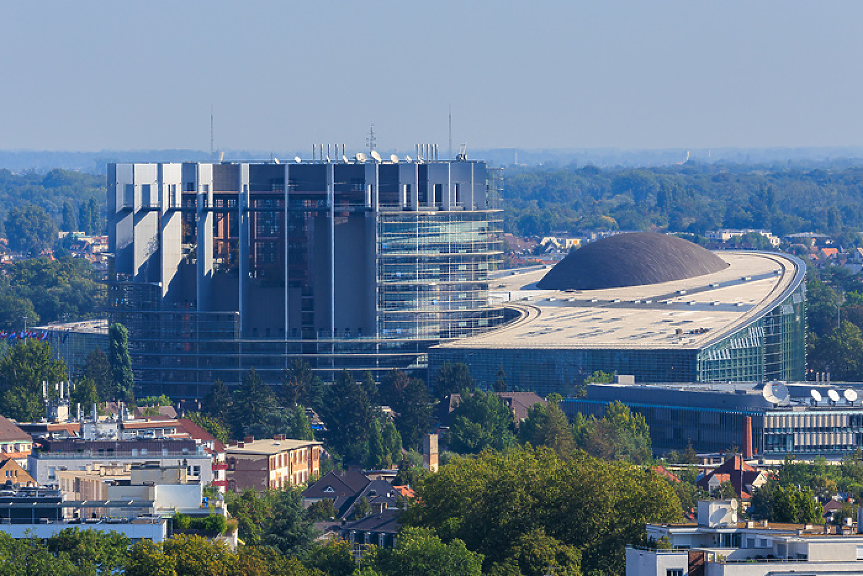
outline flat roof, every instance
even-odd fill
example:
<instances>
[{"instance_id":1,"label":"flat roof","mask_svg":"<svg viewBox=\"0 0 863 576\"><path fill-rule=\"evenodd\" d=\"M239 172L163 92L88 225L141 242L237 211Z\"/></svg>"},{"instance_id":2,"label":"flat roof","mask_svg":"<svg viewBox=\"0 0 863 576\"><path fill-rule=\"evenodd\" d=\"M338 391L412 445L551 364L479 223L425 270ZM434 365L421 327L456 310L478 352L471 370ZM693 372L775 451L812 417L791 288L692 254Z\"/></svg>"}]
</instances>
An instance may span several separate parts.
<instances>
[{"instance_id":1,"label":"flat roof","mask_svg":"<svg viewBox=\"0 0 863 576\"><path fill-rule=\"evenodd\" d=\"M597 290L540 290L535 285L547 272L547 268L500 276L490 284L490 296L521 312L520 318L504 326L477 336L443 344L440 348L512 349L533 348L584 349L628 348L651 349L701 349L729 335L759 317L785 298L802 280L805 267L797 258L773 253L718 251L717 255L731 265L721 271L692 278L656 284Z\"/></svg>"},{"instance_id":2,"label":"flat roof","mask_svg":"<svg viewBox=\"0 0 863 576\"><path fill-rule=\"evenodd\" d=\"M226 454L233 454L274 455L286 451L316 445L322 445L322 442L291 439L278 440L270 439L261 439L250 442L245 442L242 448L236 445L226 447Z\"/></svg>"}]
</instances>

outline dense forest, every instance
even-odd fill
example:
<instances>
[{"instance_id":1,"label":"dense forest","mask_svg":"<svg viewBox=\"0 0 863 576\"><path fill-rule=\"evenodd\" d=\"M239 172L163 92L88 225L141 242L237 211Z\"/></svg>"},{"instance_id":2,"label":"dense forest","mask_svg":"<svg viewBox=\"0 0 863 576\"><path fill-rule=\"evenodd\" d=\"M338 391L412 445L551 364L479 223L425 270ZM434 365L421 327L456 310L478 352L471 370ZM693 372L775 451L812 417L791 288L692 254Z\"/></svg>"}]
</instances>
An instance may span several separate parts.
<instances>
[{"instance_id":1,"label":"dense forest","mask_svg":"<svg viewBox=\"0 0 863 576\"><path fill-rule=\"evenodd\" d=\"M720 228L752 228L767 229L778 235L807 231L830 233L844 245L856 245L863 226L863 167L822 168L805 171L774 166L726 165L688 163L680 165L635 169L599 169L592 166L545 169L541 167L511 168L505 174L505 230L518 235L574 234L584 231L607 229L634 230L654 229L699 234Z\"/></svg>"},{"instance_id":2,"label":"dense forest","mask_svg":"<svg viewBox=\"0 0 863 576\"><path fill-rule=\"evenodd\" d=\"M43 174L33 172L13 173L5 169L0 169L0 223L6 222L10 212L33 205L40 207L50 215L61 230L73 231L77 230L97 234L104 232L104 218L107 199L105 176L65 170L55 169Z\"/></svg>"}]
</instances>

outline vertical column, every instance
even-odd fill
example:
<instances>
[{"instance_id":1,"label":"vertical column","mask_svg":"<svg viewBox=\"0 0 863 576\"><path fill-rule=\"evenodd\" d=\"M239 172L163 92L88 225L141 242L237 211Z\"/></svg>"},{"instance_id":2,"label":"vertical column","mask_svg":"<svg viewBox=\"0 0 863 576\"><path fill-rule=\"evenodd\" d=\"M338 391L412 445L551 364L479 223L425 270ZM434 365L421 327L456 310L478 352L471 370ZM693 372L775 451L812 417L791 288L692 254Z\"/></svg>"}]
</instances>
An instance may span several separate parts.
<instances>
[{"instance_id":1,"label":"vertical column","mask_svg":"<svg viewBox=\"0 0 863 576\"><path fill-rule=\"evenodd\" d=\"M334 164L327 163L326 179L328 215L327 219L329 248L328 252L329 260L328 264L329 274L328 292L329 314L329 324L330 338L334 337L335 329L335 251L334 240L335 232L334 199Z\"/></svg>"},{"instance_id":2,"label":"vertical column","mask_svg":"<svg viewBox=\"0 0 863 576\"><path fill-rule=\"evenodd\" d=\"M210 309L210 299L211 283L213 272L213 218L212 205L213 201L212 192L212 164L196 164L196 216L197 224L196 228L197 272L197 311L205 311Z\"/></svg>"},{"instance_id":3,"label":"vertical column","mask_svg":"<svg viewBox=\"0 0 863 576\"><path fill-rule=\"evenodd\" d=\"M446 163L447 169L447 182L446 187L443 193L442 204L442 208L445 212L451 210L451 203L453 202L452 195L453 197L452 176L452 167L451 163Z\"/></svg>"},{"instance_id":4,"label":"vertical column","mask_svg":"<svg viewBox=\"0 0 863 576\"><path fill-rule=\"evenodd\" d=\"M248 295L250 246L250 221L249 206L250 202L249 191L249 165L244 163L239 165L238 192L238 200L237 204L239 224L239 236L238 240L239 252L239 263L238 294L240 334L242 339L245 335L245 324L244 313L246 306L246 299Z\"/></svg>"},{"instance_id":5,"label":"vertical column","mask_svg":"<svg viewBox=\"0 0 863 576\"><path fill-rule=\"evenodd\" d=\"M289 275L290 235L289 220L290 214L289 210L290 198L290 165L285 164L284 181L284 221L283 225L284 247L284 335L286 340L289 336L290 332L290 315L289 306L290 302L289 293Z\"/></svg>"}]
</instances>

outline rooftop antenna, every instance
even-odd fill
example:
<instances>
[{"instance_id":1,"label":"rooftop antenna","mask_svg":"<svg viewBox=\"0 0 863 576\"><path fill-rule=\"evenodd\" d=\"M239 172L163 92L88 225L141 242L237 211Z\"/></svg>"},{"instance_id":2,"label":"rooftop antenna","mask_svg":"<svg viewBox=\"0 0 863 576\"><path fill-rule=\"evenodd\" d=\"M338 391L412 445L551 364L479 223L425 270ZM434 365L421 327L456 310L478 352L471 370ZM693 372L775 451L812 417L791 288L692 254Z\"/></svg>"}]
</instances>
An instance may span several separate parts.
<instances>
[{"instance_id":1,"label":"rooftop antenna","mask_svg":"<svg viewBox=\"0 0 863 576\"><path fill-rule=\"evenodd\" d=\"M212 163L215 159L214 136L214 120L213 105L211 102L210 127L210 157Z\"/></svg>"},{"instance_id":2,"label":"rooftop antenna","mask_svg":"<svg viewBox=\"0 0 863 576\"><path fill-rule=\"evenodd\" d=\"M767 382L762 389L762 395L767 401L773 404L779 404L787 401L789 397L789 394L786 386L781 382Z\"/></svg>"},{"instance_id":3,"label":"rooftop antenna","mask_svg":"<svg viewBox=\"0 0 863 576\"><path fill-rule=\"evenodd\" d=\"M378 163L381 163L382 159L380 155L376 150L372 150L370 154L371 154L372 158Z\"/></svg>"},{"instance_id":4,"label":"rooftop antenna","mask_svg":"<svg viewBox=\"0 0 863 576\"><path fill-rule=\"evenodd\" d=\"M451 106L451 102L449 105L448 123L449 133L449 142L448 157L451 161L453 159L452 152L452 121Z\"/></svg>"},{"instance_id":5,"label":"rooftop antenna","mask_svg":"<svg viewBox=\"0 0 863 576\"><path fill-rule=\"evenodd\" d=\"M366 146L369 150L369 152L376 150L376 138L374 130L374 125L373 122L370 126L369 134L366 138Z\"/></svg>"},{"instance_id":6,"label":"rooftop antenna","mask_svg":"<svg viewBox=\"0 0 863 576\"><path fill-rule=\"evenodd\" d=\"M857 392L851 389L847 389L842 392L844 397L851 405L857 400L858 396Z\"/></svg>"},{"instance_id":7,"label":"rooftop antenna","mask_svg":"<svg viewBox=\"0 0 863 576\"><path fill-rule=\"evenodd\" d=\"M833 389L829 389L828 392L828 396L830 399L834 404L840 400L840 397L837 391Z\"/></svg>"}]
</instances>

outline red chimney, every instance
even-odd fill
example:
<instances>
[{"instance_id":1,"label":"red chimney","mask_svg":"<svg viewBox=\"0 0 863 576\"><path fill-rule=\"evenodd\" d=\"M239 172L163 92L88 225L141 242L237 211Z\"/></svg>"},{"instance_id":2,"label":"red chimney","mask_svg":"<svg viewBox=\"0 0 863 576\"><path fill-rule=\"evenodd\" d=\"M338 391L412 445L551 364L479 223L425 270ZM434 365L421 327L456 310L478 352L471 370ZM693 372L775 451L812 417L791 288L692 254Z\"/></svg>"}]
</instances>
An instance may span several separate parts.
<instances>
[{"instance_id":1,"label":"red chimney","mask_svg":"<svg viewBox=\"0 0 863 576\"><path fill-rule=\"evenodd\" d=\"M744 419L743 442L743 456L747 459L751 459L753 455L752 420L751 416L745 416Z\"/></svg>"}]
</instances>

